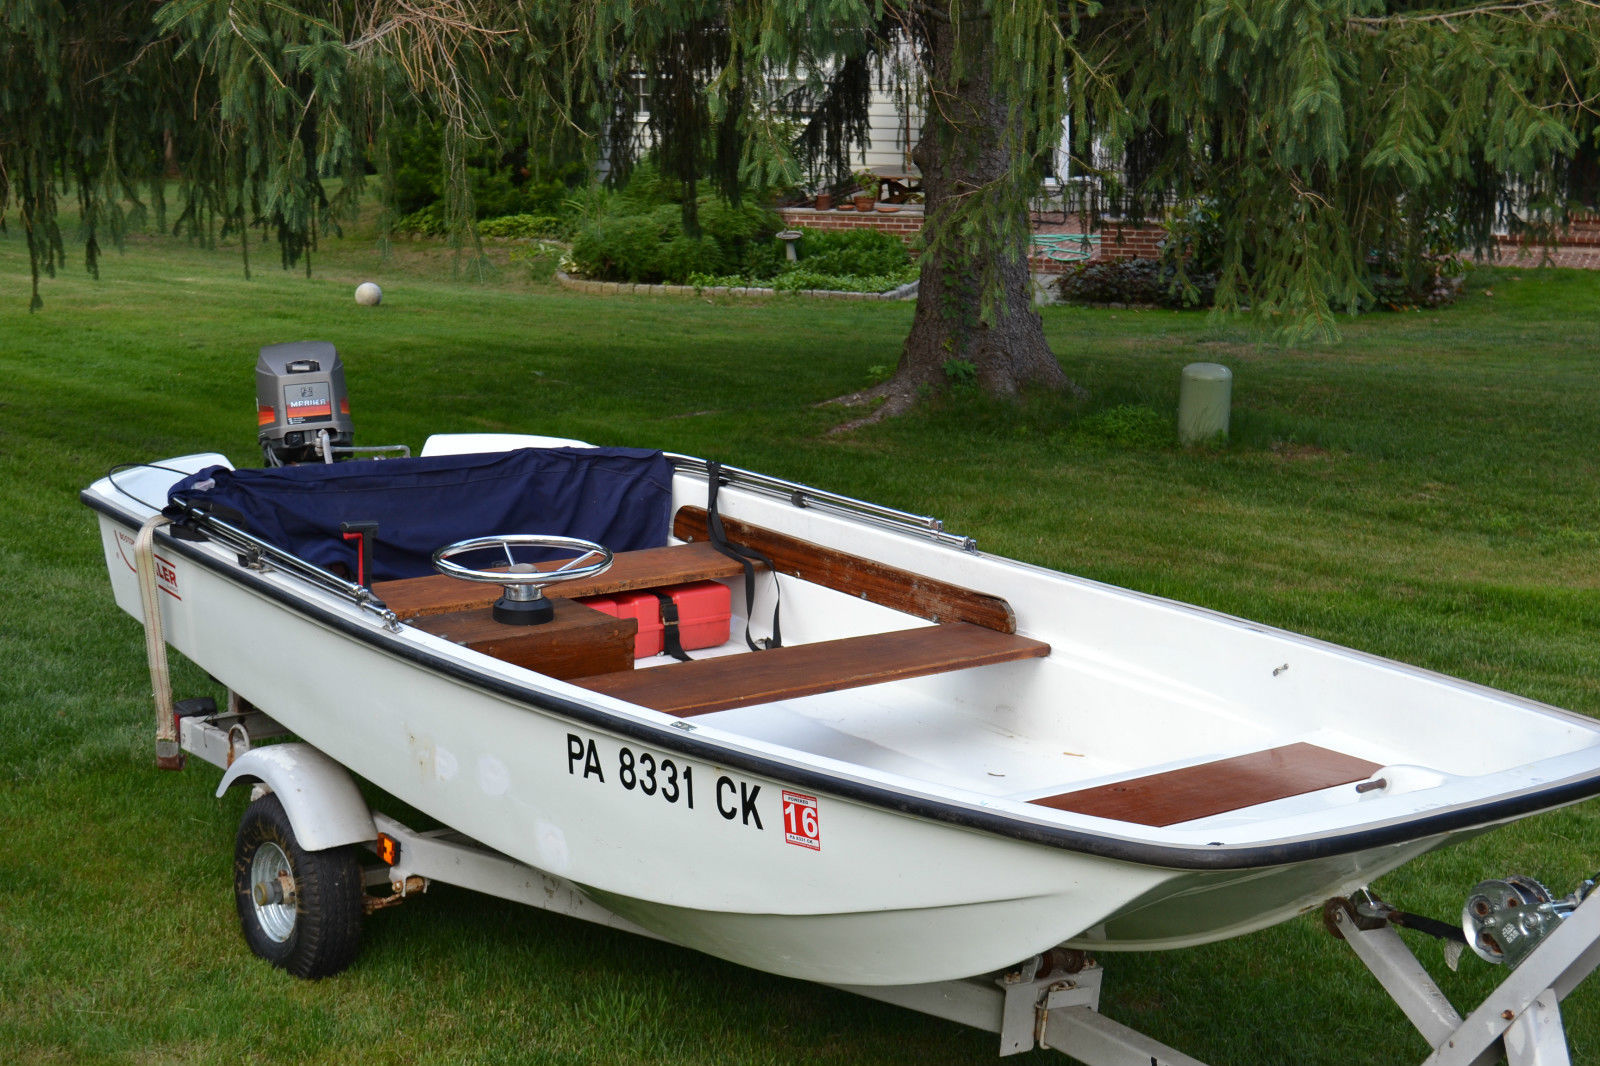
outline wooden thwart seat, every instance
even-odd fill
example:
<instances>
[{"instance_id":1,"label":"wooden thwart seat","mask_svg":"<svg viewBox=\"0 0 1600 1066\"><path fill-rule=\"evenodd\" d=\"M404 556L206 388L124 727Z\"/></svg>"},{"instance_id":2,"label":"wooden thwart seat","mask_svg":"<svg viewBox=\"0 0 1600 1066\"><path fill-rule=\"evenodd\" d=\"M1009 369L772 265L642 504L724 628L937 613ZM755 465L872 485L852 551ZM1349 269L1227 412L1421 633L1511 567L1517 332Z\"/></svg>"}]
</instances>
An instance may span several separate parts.
<instances>
[{"instance_id":1,"label":"wooden thwart seat","mask_svg":"<svg viewBox=\"0 0 1600 1066\"><path fill-rule=\"evenodd\" d=\"M1049 644L963 622L946 622L930 626L691 661L643 670L627 670L574 680L579 686L657 710L684 717L953 670L1048 655Z\"/></svg>"},{"instance_id":2,"label":"wooden thwart seat","mask_svg":"<svg viewBox=\"0 0 1600 1066\"><path fill-rule=\"evenodd\" d=\"M1029 801L1049 808L1156 827L1172 825L1367 779L1381 767L1377 764L1302 741L1267 750L1037 799Z\"/></svg>"},{"instance_id":3,"label":"wooden thwart seat","mask_svg":"<svg viewBox=\"0 0 1600 1066\"><path fill-rule=\"evenodd\" d=\"M562 582L549 587L549 594L569 599L681 584L708 579L727 579L743 575L742 564L717 552L709 543L693 543L615 553L613 566L592 578ZM472 583L441 574L375 583L372 590L402 621L489 606L502 593L498 586Z\"/></svg>"},{"instance_id":4,"label":"wooden thwart seat","mask_svg":"<svg viewBox=\"0 0 1600 1066\"><path fill-rule=\"evenodd\" d=\"M780 573L861 597L869 601L936 622L966 622L1007 633L1015 633L1016 623L1012 608L1003 598L974 590L723 516L724 530L730 542L758 551L772 560L774 568ZM703 508L687 506L679 508L673 524L673 536L699 544L707 540L707 513Z\"/></svg>"}]
</instances>

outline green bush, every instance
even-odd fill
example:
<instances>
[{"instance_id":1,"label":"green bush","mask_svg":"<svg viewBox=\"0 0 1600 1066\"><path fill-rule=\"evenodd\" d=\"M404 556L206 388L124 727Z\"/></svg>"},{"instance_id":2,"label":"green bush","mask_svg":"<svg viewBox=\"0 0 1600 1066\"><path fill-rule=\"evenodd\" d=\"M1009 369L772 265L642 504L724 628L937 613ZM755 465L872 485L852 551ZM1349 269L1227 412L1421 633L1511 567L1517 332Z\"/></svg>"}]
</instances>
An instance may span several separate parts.
<instances>
[{"instance_id":1,"label":"green bush","mask_svg":"<svg viewBox=\"0 0 1600 1066\"><path fill-rule=\"evenodd\" d=\"M478 220L516 214L559 215L572 188L589 180L587 163L577 156L559 162L541 161L523 148L503 154L486 148L468 157L466 171ZM446 183L442 127L434 121L419 121L386 133L391 140L395 159L394 190L397 210L408 216L431 206L442 208Z\"/></svg>"},{"instance_id":2,"label":"green bush","mask_svg":"<svg viewBox=\"0 0 1600 1066\"><path fill-rule=\"evenodd\" d=\"M1056 282L1061 298L1075 303L1151 306L1176 309L1209 307L1214 303L1217 275L1191 269L1189 279L1196 292L1187 297L1177 278L1177 269L1153 258L1137 258L1076 264ZM1396 310L1439 306L1453 302L1462 285L1462 269L1458 259L1440 259L1423 262L1409 279L1399 273L1387 271L1375 260L1369 264L1368 282L1374 297L1364 301L1358 310Z\"/></svg>"},{"instance_id":3,"label":"green bush","mask_svg":"<svg viewBox=\"0 0 1600 1066\"><path fill-rule=\"evenodd\" d=\"M869 227L837 231L801 230L802 236L797 248L801 269L814 273L839 276L854 275L894 275L904 272L910 265L909 252L899 237Z\"/></svg>"},{"instance_id":4,"label":"green bush","mask_svg":"<svg viewBox=\"0 0 1600 1066\"><path fill-rule=\"evenodd\" d=\"M575 267L588 277L616 281L686 283L704 286L767 286L786 291L817 289L849 291L887 291L912 279L916 273L906 248L897 237L869 229L838 232L802 231L798 263L788 263L783 246L773 238L783 224L778 214L748 195L736 206L708 194L695 203L700 236L685 235L676 184L663 179L653 165L640 164L623 189L610 193L595 192L570 199L568 211L581 218L574 231L571 255Z\"/></svg>"},{"instance_id":5,"label":"green bush","mask_svg":"<svg viewBox=\"0 0 1600 1066\"><path fill-rule=\"evenodd\" d=\"M777 276L787 265L786 255L782 248L781 243L775 240L769 240L762 242L753 242L745 245L739 273L752 280L764 283Z\"/></svg>"},{"instance_id":6,"label":"green bush","mask_svg":"<svg viewBox=\"0 0 1600 1066\"><path fill-rule=\"evenodd\" d=\"M1076 264L1057 282L1060 297L1070 302L1156 306L1169 308L1208 307L1213 301L1216 283L1216 275L1190 271L1189 282L1196 289L1192 299L1187 297L1177 279L1177 269L1151 257L1115 260L1099 260Z\"/></svg>"},{"instance_id":7,"label":"green bush","mask_svg":"<svg viewBox=\"0 0 1600 1066\"><path fill-rule=\"evenodd\" d=\"M644 160L635 165L629 174L625 185L614 193L619 209L627 213L640 214L661 206L678 205L681 199L681 185L677 181L664 177L652 161Z\"/></svg>"},{"instance_id":8,"label":"green bush","mask_svg":"<svg viewBox=\"0 0 1600 1066\"><path fill-rule=\"evenodd\" d=\"M523 267L529 280L540 282L548 282L553 281L561 259L566 250L564 245L554 242L542 240L537 240L512 250L509 257L512 264Z\"/></svg>"},{"instance_id":9,"label":"green bush","mask_svg":"<svg viewBox=\"0 0 1600 1066\"><path fill-rule=\"evenodd\" d=\"M1403 275L1396 266L1395 272L1375 273L1367 279L1373 294L1371 301L1364 301L1361 310L1404 310L1436 307L1453 303L1465 280L1465 267L1459 259L1441 258L1415 264L1410 279Z\"/></svg>"},{"instance_id":10,"label":"green bush","mask_svg":"<svg viewBox=\"0 0 1600 1066\"><path fill-rule=\"evenodd\" d=\"M479 233L484 237L507 239L535 239L558 238L565 235L568 226L560 218L550 215L516 214L495 218L490 218L478 224Z\"/></svg>"},{"instance_id":11,"label":"green bush","mask_svg":"<svg viewBox=\"0 0 1600 1066\"><path fill-rule=\"evenodd\" d=\"M913 279L916 275L904 273L884 275L825 274L809 270L802 265L798 268L785 271L767 283L778 292L789 292L811 290L861 292L883 292L895 289Z\"/></svg>"},{"instance_id":12,"label":"green bush","mask_svg":"<svg viewBox=\"0 0 1600 1066\"><path fill-rule=\"evenodd\" d=\"M576 226L571 256L576 267L588 277L619 281L685 283L696 277L728 276L753 268L770 277L780 265L769 247L782 222L775 213L749 198L736 207L708 194L696 200L696 214L702 233L694 238L683 232L682 206L673 192L677 185L662 178L652 165L640 164L624 189L608 195L596 194L574 198L574 209L584 217Z\"/></svg>"},{"instance_id":13,"label":"green bush","mask_svg":"<svg viewBox=\"0 0 1600 1066\"><path fill-rule=\"evenodd\" d=\"M395 222L394 227L395 232L426 237L436 237L445 235L448 230L443 203L435 202L404 215Z\"/></svg>"},{"instance_id":14,"label":"green bush","mask_svg":"<svg viewBox=\"0 0 1600 1066\"><path fill-rule=\"evenodd\" d=\"M716 197L702 197L697 204L698 221L702 232L730 249L750 242L767 241L782 228L782 220L775 212L747 197L736 207Z\"/></svg>"},{"instance_id":15,"label":"green bush","mask_svg":"<svg viewBox=\"0 0 1600 1066\"><path fill-rule=\"evenodd\" d=\"M635 282L656 282L663 279L661 260L664 246L681 232L673 225L665 225L659 217L660 209L647 215L609 214L580 225L574 236L571 257L578 269L589 278Z\"/></svg>"},{"instance_id":16,"label":"green bush","mask_svg":"<svg viewBox=\"0 0 1600 1066\"><path fill-rule=\"evenodd\" d=\"M683 283L692 275L702 273L713 273L724 268L724 254L717 241L708 236L695 238L679 233L661 247L658 260L660 278L673 283Z\"/></svg>"}]
</instances>

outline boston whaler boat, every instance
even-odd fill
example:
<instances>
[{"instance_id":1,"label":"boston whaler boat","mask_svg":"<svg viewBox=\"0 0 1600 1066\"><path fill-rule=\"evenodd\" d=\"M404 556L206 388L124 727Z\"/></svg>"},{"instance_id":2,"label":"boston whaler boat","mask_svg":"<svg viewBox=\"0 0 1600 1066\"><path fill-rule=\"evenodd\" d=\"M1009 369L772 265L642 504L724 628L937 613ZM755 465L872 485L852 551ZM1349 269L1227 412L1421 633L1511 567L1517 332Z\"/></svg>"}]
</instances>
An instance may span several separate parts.
<instances>
[{"instance_id":1,"label":"boston whaler boat","mask_svg":"<svg viewBox=\"0 0 1600 1066\"><path fill-rule=\"evenodd\" d=\"M353 959L360 914L440 878L518 899L563 892L566 909L764 970L910 1001L894 989L1011 972L1011 983L1084 986L1084 951L1165 950L1244 934L1349 895L1383 873L1448 842L1600 793L1600 723L1546 705L1236 618L985 554L934 521L695 458L543 438L436 435L417 457L355 458L341 365L331 345L303 342L263 348L256 378L265 469L234 469L217 453L127 467L81 494L97 515L117 605L145 622L158 703L158 757L176 767L187 750L228 768L222 783L257 786L240 833L236 889L247 938L257 952L305 977L332 973ZM1518 960L1590 908L1512 878L1469 902L1466 932L1480 955ZM226 686L230 701L171 700L164 659L168 642ZM366 808L353 774L449 828L418 833ZM1370 898L1337 911L1336 922L1381 926L1384 907ZM1538 913L1540 937L1519 937L1513 919ZM1024 1014L1057 1009L1037 995Z\"/></svg>"}]
</instances>

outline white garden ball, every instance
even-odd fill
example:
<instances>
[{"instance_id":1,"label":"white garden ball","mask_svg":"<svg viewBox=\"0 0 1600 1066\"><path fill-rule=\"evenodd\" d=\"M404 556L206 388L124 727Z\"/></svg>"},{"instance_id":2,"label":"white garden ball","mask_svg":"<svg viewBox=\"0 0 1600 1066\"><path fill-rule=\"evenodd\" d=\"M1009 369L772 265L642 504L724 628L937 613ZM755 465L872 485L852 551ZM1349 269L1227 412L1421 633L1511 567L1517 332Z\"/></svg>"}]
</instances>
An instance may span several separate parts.
<instances>
[{"instance_id":1,"label":"white garden ball","mask_svg":"<svg viewBox=\"0 0 1600 1066\"><path fill-rule=\"evenodd\" d=\"M370 282L364 282L357 286L355 293L355 301L362 306L377 306L382 300L382 290L377 284Z\"/></svg>"}]
</instances>

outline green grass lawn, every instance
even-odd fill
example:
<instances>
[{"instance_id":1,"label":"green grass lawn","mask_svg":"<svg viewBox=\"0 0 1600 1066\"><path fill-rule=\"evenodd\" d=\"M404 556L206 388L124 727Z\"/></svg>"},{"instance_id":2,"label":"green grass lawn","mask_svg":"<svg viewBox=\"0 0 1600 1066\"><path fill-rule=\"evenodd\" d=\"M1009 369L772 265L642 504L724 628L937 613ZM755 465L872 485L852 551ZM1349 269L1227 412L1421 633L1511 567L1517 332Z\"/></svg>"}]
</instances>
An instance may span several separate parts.
<instances>
[{"instance_id":1,"label":"green grass lawn","mask_svg":"<svg viewBox=\"0 0 1600 1066\"><path fill-rule=\"evenodd\" d=\"M211 798L219 773L201 764L177 775L154 770L141 629L111 604L92 517L75 494L114 464L215 449L254 466L253 365L263 343L328 339L345 361L359 443L420 442L429 431L527 431L700 454L941 518L986 549L1257 619L1600 715L1600 274L1481 270L1457 307L1351 321L1340 346L1285 352L1246 329L1175 312L1046 309L1045 326L1066 370L1092 394L1081 405L1042 395L1010 407L958 390L891 424L830 436L845 413L820 403L869 383L873 367L893 365L911 317L909 304L573 296L532 280L501 248L498 278L479 285L454 280L448 252L411 244L385 265L363 234L327 244L312 276L277 271L266 248L247 282L233 252L143 236L105 259L98 283L72 265L44 287L45 310L28 314L26 253L14 228L0 252L0 834L0 1045L11 1062L166 1062L963 1063L993 1060L993 1036L448 888L368 920L363 956L345 975L302 984L252 959L237 934L229 884L232 838L245 797ZM1217 1066L1276 1063L1380 1066L1423 1059L1427 1049L1347 950L1307 918L1218 946L1152 956L1109 956L1105 1012ZM1450 919L1480 877L1528 872L1562 893L1600 866L1600 805L1531 820L1413 864L1376 886L1401 907ZM1228 446L1187 451L1174 444L1171 418L1182 365L1219 360L1235 371L1234 435ZM1600 985L1564 1003L1575 1062L1600 1062ZM1452 975L1429 943L1418 951L1466 1009L1501 975L1470 958ZM358 308L351 289L368 278L385 287L381 308ZM197 669L179 666L179 696L214 691Z\"/></svg>"}]
</instances>

